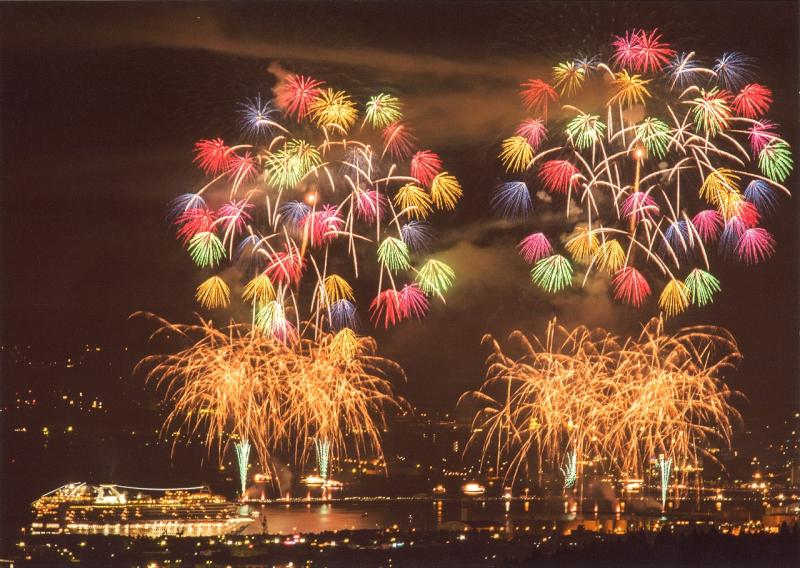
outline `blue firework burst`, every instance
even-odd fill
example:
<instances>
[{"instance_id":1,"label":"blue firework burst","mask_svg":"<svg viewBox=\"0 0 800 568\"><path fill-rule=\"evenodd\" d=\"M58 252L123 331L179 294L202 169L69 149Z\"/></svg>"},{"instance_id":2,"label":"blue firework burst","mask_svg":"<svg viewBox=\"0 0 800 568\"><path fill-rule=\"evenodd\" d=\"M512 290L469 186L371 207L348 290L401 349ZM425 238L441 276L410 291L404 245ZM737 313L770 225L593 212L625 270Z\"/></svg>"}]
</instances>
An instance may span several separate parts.
<instances>
[{"instance_id":1,"label":"blue firework burst","mask_svg":"<svg viewBox=\"0 0 800 568\"><path fill-rule=\"evenodd\" d=\"M415 220L413 220L401 226L401 236L404 243L413 251L425 251L429 250L430 242L434 236L434 232L428 223Z\"/></svg>"},{"instance_id":2,"label":"blue firework burst","mask_svg":"<svg viewBox=\"0 0 800 568\"><path fill-rule=\"evenodd\" d=\"M764 180L756 179L750 182L746 188L744 193L746 200L754 205L758 210L760 214L765 215L773 213L776 209L778 204L778 199L776 193L771 185Z\"/></svg>"},{"instance_id":3,"label":"blue firework burst","mask_svg":"<svg viewBox=\"0 0 800 568\"><path fill-rule=\"evenodd\" d=\"M260 139L272 134L273 130L279 125L273 118L280 111L275 108L271 100L263 101L260 94L252 99L248 99L239 104L240 109L238 111L240 118L239 125L241 130L244 135L255 139Z\"/></svg>"},{"instance_id":4,"label":"blue firework burst","mask_svg":"<svg viewBox=\"0 0 800 568\"><path fill-rule=\"evenodd\" d=\"M717 75L717 82L726 89L737 90L746 83L752 81L755 76L755 67L753 59L739 52L726 52L720 58L716 60L713 70Z\"/></svg>"},{"instance_id":5,"label":"blue firework burst","mask_svg":"<svg viewBox=\"0 0 800 568\"><path fill-rule=\"evenodd\" d=\"M524 182L517 181L500 184L491 200L491 205L493 212L497 215L510 218L525 218L530 214L532 207L532 203L529 190L527 186Z\"/></svg>"}]
</instances>

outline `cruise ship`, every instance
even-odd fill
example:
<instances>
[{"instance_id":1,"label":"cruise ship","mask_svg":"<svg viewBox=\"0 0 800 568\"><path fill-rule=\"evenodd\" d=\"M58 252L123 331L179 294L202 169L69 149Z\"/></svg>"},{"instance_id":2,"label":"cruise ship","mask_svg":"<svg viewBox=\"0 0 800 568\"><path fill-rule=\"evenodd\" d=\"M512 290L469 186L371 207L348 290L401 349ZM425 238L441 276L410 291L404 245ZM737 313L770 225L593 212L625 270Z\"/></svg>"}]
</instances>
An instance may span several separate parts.
<instances>
[{"instance_id":1,"label":"cruise ship","mask_svg":"<svg viewBox=\"0 0 800 568\"><path fill-rule=\"evenodd\" d=\"M252 521L248 516L239 514L239 505L211 492L205 487L169 488L143 488L106 484L94 485L81 482L67 484L45 494L33 503L35 518L31 525L31 534L97 534L154 537L166 535L183 536L214 536L239 532Z\"/></svg>"}]
</instances>

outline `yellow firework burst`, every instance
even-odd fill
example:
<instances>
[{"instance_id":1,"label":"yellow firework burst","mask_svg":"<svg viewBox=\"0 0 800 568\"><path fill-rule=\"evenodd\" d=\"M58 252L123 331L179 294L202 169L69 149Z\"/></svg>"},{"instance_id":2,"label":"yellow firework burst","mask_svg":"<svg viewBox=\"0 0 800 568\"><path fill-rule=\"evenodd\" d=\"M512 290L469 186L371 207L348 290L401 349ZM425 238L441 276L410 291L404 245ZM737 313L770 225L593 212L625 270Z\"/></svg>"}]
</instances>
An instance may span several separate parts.
<instances>
[{"instance_id":1,"label":"yellow firework burst","mask_svg":"<svg viewBox=\"0 0 800 568\"><path fill-rule=\"evenodd\" d=\"M343 299L348 300L353 300L354 296L352 287L345 279L338 275L330 275L324 279L321 291L321 301L323 305L329 305Z\"/></svg>"},{"instance_id":2,"label":"yellow firework burst","mask_svg":"<svg viewBox=\"0 0 800 568\"><path fill-rule=\"evenodd\" d=\"M343 132L347 132L357 119L358 112L355 104L346 93L328 88L320 92L318 98L313 101L310 106L310 110L313 118L317 125L326 128L333 127L338 129Z\"/></svg>"},{"instance_id":3,"label":"yellow firework burst","mask_svg":"<svg viewBox=\"0 0 800 568\"><path fill-rule=\"evenodd\" d=\"M433 180L431 184L431 197L434 204L437 208L447 210L453 210L463 193L458 180L447 172L440 172Z\"/></svg>"},{"instance_id":4,"label":"yellow firework burst","mask_svg":"<svg viewBox=\"0 0 800 568\"><path fill-rule=\"evenodd\" d=\"M665 313L669 317L676 315L686 310L689 305L689 296L685 285L682 281L675 279L671 279L665 286L659 298L659 306Z\"/></svg>"},{"instance_id":5,"label":"yellow firework burst","mask_svg":"<svg viewBox=\"0 0 800 568\"><path fill-rule=\"evenodd\" d=\"M613 238L602 243L599 247L596 254L596 265L598 269L611 274L615 273L624 266L626 254L624 250L618 241Z\"/></svg>"},{"instance_id":6,"label":"yellow firework burst","mask_svg":"<svg viewBox=\"0 0 800 568\"><path fill-rule=\"evenodd\" d=\"M562 96L571 96L578 92L585 77L585 69L579 66L573 61L569 61L560 63L553 67L553 85L560 90Z\"/></svg>"},{"instance_id":7,"label":"yellow firework burst","mask_svg":"<svg viewBox=\"0 0 800 568\"><path fill-rule=\"evenodd\" d=\"M196 299L201 305L207 309L215 309L229 306L230 293L230 289L223 279L218 276L212 276L198 286L196 292Z\"/></svg>"},{"instance_id":8,"label":"yellow firework burst","mask_svg":"<svg viewBox=\"0 0 800 568\"><path fill-rule=\"evenodd\" d=\"M699 196L713 205L718 206L727 199L730 199L731 194L736 194L741 195L738 183L740 176L731 170L726 168L719 168L712 171L707 175L700 188Z\"/></svg>"},{"instance_id":9,"label":"yellow firework burst","mask_svg":"<svg viewBox=\"0 0 800 568\"><path fill-rule=\"evenodd\" d=\"M505 167L508 172L521 172L527 169L533 158L533 150L526 138L519 136L513 136L503 141L500 157Z\"/></svg>"},{"instance_id":10,"label":"yellow firework burst","mask_svg":"<svg viewBox=\"0 0 800 568\"><path fill-rule=\"evenodd\" d=\"M598 250L599 244L598 240L594 232L590 232L586 227L579 227L576 231L576 235L569 239L565 247L575 261L585 263L589 261L595 254Z\"/></svg>"},{"instance_id":11,"label":"yellow firework burst","mask_svg":"<svg viewBox=\"0 0 800 568\"><path fill-rule=\"evenodd\" d=\"M418 219L426 219L432 210L432 199L424 189L414 184L406 184L400 188L394 198L395 206L402 211L406 211L409 216Z\"/></svg>"},{"instance_id":12,"label":"yellow firework burst","mask_svg":"<svg viewBox=\"0 0 800 568\"><path fill-rule=\"evenodd\" d=\"M264 274L260 274L249 281L242 291L242 298L246 301L258 305L262 305L275 299L275 289L270 279Z\"/></svg>"},{"instance_id":13,"label":"yellow firework burst","mask_svg":"<svg viewBox=\"0 0 800 568\"><path fill-rule=\"evenodd\" d=\"M630 107L639 104L644 104L646 99L652 97L646 86L651 81L642 78L640 75L630 75L627 70L623 70L615 74L615 78L613 82L614 93L609 101L608 105L618 104L623 107Z\"/></svg>"}]
</instances>

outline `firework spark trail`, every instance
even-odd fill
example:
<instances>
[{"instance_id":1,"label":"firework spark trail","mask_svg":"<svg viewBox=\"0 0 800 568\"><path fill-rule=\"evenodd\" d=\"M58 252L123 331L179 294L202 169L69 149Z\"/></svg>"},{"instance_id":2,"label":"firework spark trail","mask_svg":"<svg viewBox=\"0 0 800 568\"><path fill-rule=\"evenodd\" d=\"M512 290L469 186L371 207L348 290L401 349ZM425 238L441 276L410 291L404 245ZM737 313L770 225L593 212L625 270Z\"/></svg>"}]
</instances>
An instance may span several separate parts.
<instances>
[{"instance_id":1,"label":"firework spark trail","mask_svg":"<svg viewBox=\"0 0 800 568\"><path fill-rule=\"evenodd\" d=\"M505 478L512 482L528 470L528 456L535 453L539 463L561 464L573 451L578 459L577 477L588 462L624 475L639 476L658 455L665 456L685 475L687 464L695 465L702 455L714 459L706 450L717 443L729 446L734 423L741 418L729 401L739 394L728 390L720 375L736 366L740 357L735 341L725 330L709 327L685 328L670 336L664 332L663 320L654 319L645 325L639 337L625 340L606 331L581 326L570 330L550 321L544 337L528 337L517 330L509 338L522 352L521 358L508 355L494 337L484 337L493 350L487 361L486 381L478 391L463 394L461 400L478 401L482 407L475 417L470 445L480 445L483 466L491 461L505 469Z\"/></svg>"},{"instance_id":2,"label":"firework spark trail","mask_svg":"<svg viewBox=\"0 0 800 568\"><path fill-rule=\"evenodd\" d=\"M577 236L569 235L565 247L572 260L554 251L545 259L529 244L519 246L524 261L538 263L531 275L534 284L553 294L568 287L576 276L585 284L593 271L610 272L614 299L640 308L659 284L664 288L654 296L667 317L710 302L722 286L710 272L716 248L721 258L752 264L763 262L775 252L774 238L759 225L778 205L794 166L791 148L776 132L776 125L765 118L774 99L770 88L755 82L755 62L740 53L730 52L704 64L700 54L674 51L657 30L634 29L614 38L612 60L574 58L554 65L551 84L537 77L522 84L522 103L532 115L522 120L512 135L502 141L499 158L506 171L490 204L496 215L530 221L530 234L539 230L533 211L566 206L566 225L589 233L588 237L603 246L589 248L575 245ZM723 224L733 227L743 223L748 231L727 231L719 247L714 247ZM543 242L557 242L557 235L542 235ZM609 249L614 251L613 263L608 262Z\"/></svg>"},{"instance_id":3,"label":"firework spark trail","mask_svg":"<svg viewBox=\"0 0 800 568\"><path fill-rule=\"evenodd\" d=\"M393 374L402 375L402 369L392 361L377 356L374 339L358 336L347 327L336 333L317 332L313 338L286 342L250 324L233 324L220 328L202 319L195 325L172 324L156 317L161 324L152 338L171 338L187 345L173 354L144 357L137 367L162 390L169 413L162 428L164 433L178 431L189 437L200 435L211 452L215 447L221 457L229 443L246 440L254 449L262 465L268 467L274 452L286 452L302 468L315 449L314 440L325 440L331 464L348 455L361 456L367 454L382 456L380 438L387 409L407 409L405 401L394 394L390 378Z\"/></svg>"},{"instance_id":4,"label":"firework spark trail","mask_svg":"<svg viewBox=\"0 0 800 568\"><path fill-rule=\"evenodd\" d=\"M666 504L668 492L669 482L672 466L672 458L665 458L663 455L658 458L658 467L660 474L662 512L666 510Z\"/></svg>"},{"instance_id":5,"label":"firework spark trail","mask_svg":"<svg viewBox=\"0 0 800 568\"><path fill-rule=\"evenodd\" d=\"M251 446L247 440L242 440L234 443L235 453L237 458L237 462L239 470L240 484L242 497L244 498L247 484L247 476L249 464L249 458Z\"/></svg>"}]
</instances>

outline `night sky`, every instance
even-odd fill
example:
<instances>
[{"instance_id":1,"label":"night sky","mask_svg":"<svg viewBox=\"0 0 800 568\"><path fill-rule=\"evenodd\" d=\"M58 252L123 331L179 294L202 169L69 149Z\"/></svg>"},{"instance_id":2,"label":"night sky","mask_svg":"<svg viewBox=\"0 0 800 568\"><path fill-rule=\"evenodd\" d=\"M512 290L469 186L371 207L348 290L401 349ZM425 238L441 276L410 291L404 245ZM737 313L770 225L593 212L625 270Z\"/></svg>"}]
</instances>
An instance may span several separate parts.
<instances>
[{"instance_id":1,"label":"night sky","mask_svg":"<svg viewBox=\"0 0 800 568\"><path fill-rule=\"evenodd\" d=\"M633 333L656 309L653 301L640 312L609 301L603 281L552 298L534 289L513 248L520 230L491 218L488 203L500 173L496 157L500 140L524 114L517 95L519 82L540 73L553 58L596 49L630 27L658 27L675 46L712 58L727 50L743 51L759 60L761 81L773 88L775 101L771 116L794 147L798 142L798 4L791 2L650 3L454 4L296 4L287 2L255 6L244 4L3 4L0 92L3 343L63 348L86 343L113 345L143 342L149 328L127 317L136 310L153 311L173 321L189 321L195 309L193 294L200 277L163 219L165 204L176 195L195 189L203 177L191 164L193 142L202 137L233 135L236 103L259 92L268 96L281 70L311 73L361 98L387 88L399 95L422 143L441 153L448 168L463 184L465 196L455 214L438 226L438 256L455 267L458 279L444 306L437 304L426 319L377 334L382 353L401 362L409 379L399 390L418 406L449 410L461 392L479 385L487 352L479 344L485 331L502 336L517 328L538 333L554 314L565 324L603 325L621 333ZM670 321L670 329L696 323L719 324L734 332L745 358L740 372L729 381L749 397L744 417L786 416L797 401L797 203L795 198L767 225L779 241L775 257L755 269L730 264L716 268L724 287L715 304ZM796 188L796 172L786 185Z\"/></svg>"}]
</instances>

